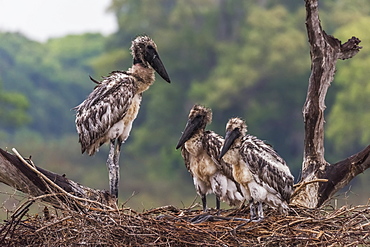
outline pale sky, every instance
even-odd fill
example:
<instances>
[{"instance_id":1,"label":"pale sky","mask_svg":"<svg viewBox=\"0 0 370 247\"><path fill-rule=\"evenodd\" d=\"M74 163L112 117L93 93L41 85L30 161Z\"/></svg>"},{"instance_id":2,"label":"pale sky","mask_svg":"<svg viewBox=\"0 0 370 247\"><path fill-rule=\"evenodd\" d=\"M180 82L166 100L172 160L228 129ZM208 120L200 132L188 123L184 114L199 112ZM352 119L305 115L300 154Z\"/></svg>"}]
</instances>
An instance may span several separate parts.
<instances>
[{"instance_id":1,"label":"pale sky","mask_svg":"<svg viewBox=\"0 0 370 247\"><path fill-rule=\"evenodd\" d=\"M0 0L0 32L8 31L21 32L30 39L43 42L52 37L60 37L69 34L79 34L87 32L99 32L103 34L109 34L114 32L118 29L113 13L107 12L107 8L110 4L112 0L98 0L94 1L88 0Z\"/></svg>"}]
</instances>

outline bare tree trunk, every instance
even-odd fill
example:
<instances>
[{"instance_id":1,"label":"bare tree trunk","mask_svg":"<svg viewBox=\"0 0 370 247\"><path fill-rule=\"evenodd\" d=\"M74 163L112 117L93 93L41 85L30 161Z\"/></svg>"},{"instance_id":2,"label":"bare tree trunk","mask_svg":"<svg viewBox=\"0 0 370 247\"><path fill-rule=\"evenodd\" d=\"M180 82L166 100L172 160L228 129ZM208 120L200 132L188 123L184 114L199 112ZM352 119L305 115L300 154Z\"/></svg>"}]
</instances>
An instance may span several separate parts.
<instances>
[{"instance_id":1,"label":"bare tree trunk","mask_svg":"<svg viewBox=\"0 0 370 247\"><path fill-rule=\"evenodd\" d=\"M324 160L324 122L325 98L330 84L333 80L338 59L349 59L358 53L361 48L357 45L361 42L358 38L353 37L343 44L337 39L332 36L326 34L322 29L320 22L318 11L318 0L305 0L306 5L306 25L310 47L311 62L311 72L306 100L303 109L303 113L305 128L304 153L304 158L302 166L302 175L300 183L307 186L300 187L295 193L292 199L292 203L312 208L318 207L331 198L332 195L347 184L357 175L370 167L370 146L357 154L335 164L330 164ZM308 183L318 179L328 179L324 182Z\"/></svg>"},{"instance_id":2,"label":"bare tree trunk","mask_svg":"<svg viewBox=\"0 0 370 247\"><path fill-rule=\"evenodd\" d=\"M80 209L88 205L97 208L109 208L114 205L115 199L113 199L107 191L102 191L89 188L81 185L60 175L51 172L35 166L30 159L23 159L18 153L18 156L8 153L0 148L0 182L4 183L26 194L28 194L34 198L39 197L43 200L57 207L72 209Z\"/></svg>"}]
</instances>

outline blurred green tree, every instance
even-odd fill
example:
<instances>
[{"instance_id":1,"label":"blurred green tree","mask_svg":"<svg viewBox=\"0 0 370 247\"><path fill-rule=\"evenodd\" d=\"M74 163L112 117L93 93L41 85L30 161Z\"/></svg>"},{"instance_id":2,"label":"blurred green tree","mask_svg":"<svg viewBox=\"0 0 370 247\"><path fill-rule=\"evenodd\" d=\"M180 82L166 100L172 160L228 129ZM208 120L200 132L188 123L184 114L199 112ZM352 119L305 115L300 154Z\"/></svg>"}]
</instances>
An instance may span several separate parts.
<instances>
[{"instance_id":1,"label":"blurred green tree","mask_svg":"<svg viewBox=\"0 0 370 247\"><path fill-rule=\"evenodd\" d=\"M94 58L103 52L105 39L101 34L94 34L72 35L56 39L52 39L43 44L32 41L19 34L13 33L0 33L0 71L4 84L4 89L19 92L25 95L29 101L30 105L27 111L33 120L27 124L28 129L36 132L44 136L50 136L59 137L66 133L75 132L74 121L74 115L71 109L82 101L83 98L87 95L93 84L89 79L88 75L94 73L90 64L90 59Z\"/></svg>"},{"instance_id":2,"label":"blurred green tree","mask_svg":"<svg viewBox=\"0 0 370 247\"><path fill-rule=\"evenodd\" d=\"M370 42L369 29L370 17L366 16L360 18L356 18L339 29L335 32L335 37L350 37L355 34L362 39L361 46L364 47L356 57L347 61L338 62L338 71L334 82L338 88L336 93L333 107L328 117L327 131L326 133L334 148L336 154L340 153L341 156L346 157L351 154L357 152L370 143L370 131L369 127L370 119L370 72L368 66L370 63Z\"/></svg>"},{"instance_id":3,"label":"blurred green tree","mask_svg":"<svg viewBox=\"0 0 370 247\"><path fill-rule=\"evenodd\" d=\"M25 96L19 93L14 92L10 92L3 90L1 80L0 83L0 127L1 131L7 132L9 131L13 131L18 127L26 125L30 121L30 117L26 112L29 106L29 102Z\"/></svg>"},{"instance_id":4,"label":"blurred green tree","mask_svg":"<svg viewBox=\"0 0 370 247\"><path fill-rule=\"evenodd\" d=\"M221 123L214 127L223 133L225 124L228 118L239 116L246 119L251 133L267 140L288 160L290 165L298 170L300 166L299 162L302 152L302 130L301 111L307 86L306 82L309 74L309 52L306 43L306 36L303 24L304 12L300 10L290 14L287 9L280 5L276 5L270 8L255 5L249 7L247 15L240 31L239 37L233 40L218 43L218 53L219 61L206 81L198 81L192 85L191 96L214 109L216 123ZM296 54L307 54L302 56Z\"/></svg>"}]
</instances>

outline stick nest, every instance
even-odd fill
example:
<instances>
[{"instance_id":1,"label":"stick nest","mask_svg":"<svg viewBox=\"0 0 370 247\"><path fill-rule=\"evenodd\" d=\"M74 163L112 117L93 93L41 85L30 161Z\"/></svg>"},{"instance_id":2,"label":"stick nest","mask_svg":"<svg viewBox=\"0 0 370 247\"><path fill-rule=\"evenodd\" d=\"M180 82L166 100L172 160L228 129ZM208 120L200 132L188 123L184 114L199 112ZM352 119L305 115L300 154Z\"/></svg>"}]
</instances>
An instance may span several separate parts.
<instances>
[{"instance_id":1,"label":"stick nest","mask_svg":"<svg viewBox=\"0 0 370 247\"><path fill-rule=\"evenodd\" d=\"M30 200L18 208L7 220L0 224L0 246L132 246L194 246L198 245L205 246L342 246L370 245L370 205L352 207L345 206L336 210L328 208L320 209L292 208L291 212L286 216L278 214L276 211L265 209L266 218L259 222L250 222L242 221L249 218L249 209L245 207L238 209L221 210L218 215L216 210L212 210L207 214L193 208L181 209L171 206L166 206L145 211L140 213L128 208L112 210L86 208L82 210L62 209L53 209L50 205L46 206L41 214L29 215L27 210L36 201ZM194 223L195 218L199 220L199 215L208 217L201 217L200 223ZM52 209L55 213L51 214Z\"/></svg>"}]
</instances>

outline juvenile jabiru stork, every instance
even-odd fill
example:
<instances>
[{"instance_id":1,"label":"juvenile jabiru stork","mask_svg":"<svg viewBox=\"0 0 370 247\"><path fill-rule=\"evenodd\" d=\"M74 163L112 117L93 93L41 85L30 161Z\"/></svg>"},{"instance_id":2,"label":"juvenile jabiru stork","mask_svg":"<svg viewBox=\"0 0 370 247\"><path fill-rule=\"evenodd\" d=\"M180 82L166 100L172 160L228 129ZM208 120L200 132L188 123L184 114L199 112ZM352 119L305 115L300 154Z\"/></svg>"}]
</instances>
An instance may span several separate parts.
<instances>
[{"instance_id":1,"label":"juvenile jabiru stork","mask_svg":"<svg viewBox=\"0 0 370 247\"><path fill-rule=\"evenodd\" d=\"M293 183L294 179L286 163L277 153L273 148L257 138L251 135L247 135L247 127L244 121L239 118L231 118L226 125L226 132L225 141L220 154L219 158L222 158L233 166L233 174L236 181L250 193L251 197L250 211L252 220L258 221L264 218L262 204L265 203L273 208L278 209L282 212L286 213L290 206L288 206L293 189Z\"/></svg>"},{"instance_id":2,"label":"juvenile jabiru stork","mask_svg":"<svg viewBox=\"0 0 370 247\"><path fill-rule=\"evenodd\" d=\"M197 193L201 196L203 207L203 211L207 210L206 194L213 192L216 196L216 208L220 210L220 199L232 206L240 204L244 200L243 193L239 185L232 176L232 166L218 158L224 139L213 131L205 130L206 125L212 122L212 113L210 109L200 105L194 105L189 114L187 123L185 128L175 149L181 148L181 152L188 170L192 176Z\"/></svg>"},{"instance_id":3,"label":"juvenile jabiru stork","mask_svg":"<svg viewBox=\"0 0 370 247\"><path fill-rule=\"evenodd\" d=\"M107 163L109 175L110 194L118 199L119 170L119 160L121 144L126 141L131 130L133 122L137 116L139 110L143 92L147 90L155 81L155 71L166 81L170 83L170 79L162 62L158 54L156 45L150 37L146 36L138 36L132 42L131 48L131 53L133 57L133 66L126 71L113 71L101 81L97 81L91 78L97 85L87 98L79 105L75 107L76 113L76 119L75 121L82 153L86 152L91 155L98 151L100 146L106 142L110 142L110 148Z\"/></svg>"}]
</instances>

